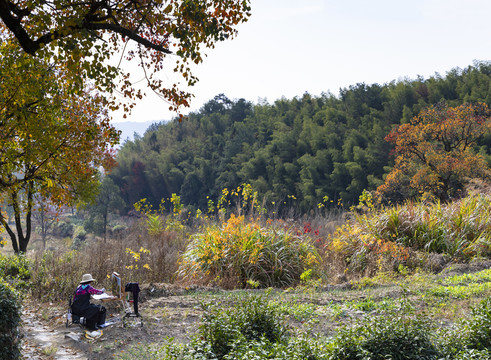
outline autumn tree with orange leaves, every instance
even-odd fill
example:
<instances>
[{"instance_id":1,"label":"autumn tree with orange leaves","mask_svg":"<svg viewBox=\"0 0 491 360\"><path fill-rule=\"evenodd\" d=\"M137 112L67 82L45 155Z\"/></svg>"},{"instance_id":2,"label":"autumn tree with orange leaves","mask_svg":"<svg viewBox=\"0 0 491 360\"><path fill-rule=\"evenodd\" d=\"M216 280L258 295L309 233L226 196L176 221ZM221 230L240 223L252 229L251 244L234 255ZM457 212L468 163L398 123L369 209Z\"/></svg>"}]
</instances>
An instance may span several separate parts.
<instances>
[{"instance_id":1,"label":"autumn tree with orange leaves","mask_svg":"<svg viewBox=\"0 0 491 360\"><path fill-rule=\"evenodd\" d=\"M180 74L187 85L191 86L198 80L192 73L192 65L201 63L204 57L203 48L213 48L217 42L233 37L237 34L236 26L250 17L250 0L93 0L71 1L47 0L0 0L0 18L5 26L2 32L8 32L27 54L65 64L72 73L85 79L92 79L99 88L109 93L117 92L129 99L141 98L144 94L134 86L133 81L145 80L149 88L169 102L171 109L176 110L182 106L188 106L191 94L182 90L179 81L169 83L157 75L159 71L166 68ZM126 61L139 66L142 74L139 79L130 79L130 69L124 65ZM109 105L115 109L119 105L113 100ZM123 105L127 111L132 106L124 101Z\"/></svg>"},{"instance_id":2,"label":"autumn tree with orange leaves","mask_svg":"<svg viewBox=\"0 0 491 360\"><path fill-rule=\"evenodd\" d=\"M119 141L119 132L109 124L109 118L104 106L104 99L89 89L73 93L70 71L62 66L51 65L18 51L17 47L10 41L0 42L0 51L4 56L0 58L0 146L0 223L9 234L14 252L25 252L31 236L31 220L35 194L59 206L72 204L76 199L94 196L98 183L98 171L100 167L108 170L115 165L113 145ZM7 215L6 206L11 206L13 210L15 227L11 227Z\"/></svg>"},{"instance_id":3,"label":"autumn tree with orange leaves","mask_svg":"<svg viewBox=\"0 0 491 360\"><path fill-rule=\"evenodd\" d=\"M491 112L485 103L467 104L455 107L450 107L446 104L442 103L427 108L423 110L407 124L403 124L394 129L385 139L394 144L395 164L391 171L387 176L384 184L377 189L377 195L383 201L399 201L421 195L435 197L442 201L446 201L459 195L470 178L477 178L490 179L490 169L484 158L473 149L477 139L491 130Z\"/></svg>"}]
</instances>

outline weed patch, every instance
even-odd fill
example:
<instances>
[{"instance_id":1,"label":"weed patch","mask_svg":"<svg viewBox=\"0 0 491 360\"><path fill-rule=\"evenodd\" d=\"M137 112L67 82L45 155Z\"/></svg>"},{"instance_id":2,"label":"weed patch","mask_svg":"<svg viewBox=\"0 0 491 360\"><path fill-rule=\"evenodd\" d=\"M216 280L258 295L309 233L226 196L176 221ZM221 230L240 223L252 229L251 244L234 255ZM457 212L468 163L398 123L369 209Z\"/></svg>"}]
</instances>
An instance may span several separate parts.
<instances>
[{"instance_id":1,"label":"weed patch","mask_svg":"<svg viewBox=\"0 0 491 360\"><path fill-rule=\"evenodd\" d=\"M243 216L236 217L232 215L221 227L213 225L208 227L201 233L195 235L182 257L179 272L180 276L185 280L193 282L209 283L214 281L223 287L232 288L238 287L243 288L255 282L261 287L285 287L294 285L300 282L300 276L307 269L319 264L319 257L316 250L310 243L300 236L294 236L287 230L282 229L264 228L253 222L246 223Z\"/></svg>"}]
</instances>

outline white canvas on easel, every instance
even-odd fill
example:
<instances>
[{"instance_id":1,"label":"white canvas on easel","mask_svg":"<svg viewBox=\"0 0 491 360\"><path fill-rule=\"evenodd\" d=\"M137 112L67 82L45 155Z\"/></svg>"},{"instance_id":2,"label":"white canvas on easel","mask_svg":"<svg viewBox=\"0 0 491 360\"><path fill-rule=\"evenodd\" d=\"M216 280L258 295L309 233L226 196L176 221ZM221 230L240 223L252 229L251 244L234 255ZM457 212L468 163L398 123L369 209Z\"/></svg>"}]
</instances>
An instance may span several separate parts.
<instances>
[{"instance_id":1,"label":"white canvas on easel","mask_svg":"<svg viewBox=\"0 0 491 360\"><path fill-rule=\"evenodd\" d=\"M114 299L116 299L116 296L110 295L106 293L105 293L97 295L97 294L92 295L92 298L95 300Z\"/></svg>"}]
</instances>

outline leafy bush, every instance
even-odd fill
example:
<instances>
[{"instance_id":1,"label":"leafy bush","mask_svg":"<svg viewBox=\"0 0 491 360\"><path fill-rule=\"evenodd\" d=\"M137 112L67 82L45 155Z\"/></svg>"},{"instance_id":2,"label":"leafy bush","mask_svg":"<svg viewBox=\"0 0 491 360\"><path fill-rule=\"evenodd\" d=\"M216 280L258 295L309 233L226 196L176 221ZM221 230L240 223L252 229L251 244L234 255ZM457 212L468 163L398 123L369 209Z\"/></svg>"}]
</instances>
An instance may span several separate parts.
<instances>
[{"instance_id":1,"label":"leafy bush","mask_svg":"<svg viewBox=\"0 0 491 360\"><path fill-rule=\"evenodd\" d=\"M7 278L15 280L28 280L31 275L29 267L30 265L29 261L26 256L22 254L10 256L5 256L0 253L0 278Z\"/></svg>"},{"instance_id":2,"label":"leafy bush","mask_svg":"<svg viewBox=\"0 0 491 360\"><path fill-rule=\"evenodd\" d=\"M286 342L274 343L270 343L261 339L245 343L245 342L238 343L231 352L223 358L229 360L242 359L266 359L289 360L315 360L328 359L328 355L316 339L309 339L305 336L297 338L293 338Z\"/></svg>"},{"instance_id":3,"label":"leafy bush","mask_svg":"<svg viewBox=\"0 0 491 360\"><path fill-rule=\"evenodd\" d=\"M285 352L304 354L309 347L299 340L297 345L289 344L287 329L283 322L282 318L270 304L261 296L249 296L239 302L232 308L226 309L216 306L205 306L205 311L198 333L189 344L181 345L170 342L162 347L160 351L161 359L246 359L250 358L260 359L259 355L252 357L248 357L254 352L258 354L271 351L277 348ZM284 359L295 359L295 357L284 357ZM296 357L300 359L309 359L309 357Z\"/></svg>"},{"instance_id":4,"label":"leafy bush","mask_svg":"<svg viewBox=\"0 0 491 360\"><path fill-rule=\"evenodd\" d=\"M287 360L321 360L329 358L323 346L315 339L309 339L305 336L297 338L293 338L287 341L278 343L271 343L263 339L248 342L242 341L235 342L233 348L227 354L222 357L217 356L212 350L210 344L197 338L194 339L191 344L179 344L167 343L159 350L160 360L218 360L234 360L238 359L245 360L259 360L264 359ZM121 360L127 358L117 357ZM152 356L151 352L148 356ZM152 357L147 358L152 359Z\"/></svg>"},{"instance_id":5,"label":"leafy bush","mask_svg":"<svg viewBox=\"0 0 491 360\"><path fill-rule=\"evenodd\" d=\"M281 342L287 336L287 329L283 324L282 319L278 312L260 296L249 296L241 301L232 309L223 311L219 308L213 307L208 307L206 312L203 317L200 327L200 338L204 339L210 346L211 350L220 358L230 352L237 342L245 342L262 340L271 343Z\"/></svg>"},{"instance_id":6,"label":"leafy bush","mask_svg":"<svg viewBox=\"0 0 491 360\"><path fill-rule=\"evenodd\" d=\"M74 227L72 223L71 222L61 221L60 221L53 223L51 231L53 236L59 237L61 238L72 237L74 232Z\"/></svg>"},{"instance_id":7,"label":"leafy bush","mask_svg":"<svg viewBox=\"0 0 491 360\"><path fill-rule=\"evenodd\" d=\"M209 307L202 318L202 323L200 326L200 340L204 340L205 343L208 344L209 350L219 359L231 351L235 342L242 337L242 335L229 310L221 311L217 308ZM197 349L201 347L199 343L194 344Z\"/></svg>"},{"instance_id":8,"label":"leafy bush","mask_svg":"<svg viewBox=\"0 0 491 360\"><path fill-rule=\"evenodd\" d=\"M450 359L455 360L470 360L474 359L477 360L490 360L491 358L491 352L487 350L466 349L461 351L460 351L456 354L451 356Z\"/></svg>"},{"instance_id":9,"label":"leafy bush","mask_svg":"<svg viewBox=\"0 0 491 360\"><path fill-rule=\"evenodd\" d=\"M18 359L20 356L18 327L20 322L20 309L19 298L14 289L6 283L0 280L0 353L4 359Z\"/></svg>"},{"instance_id":10,"label":"leafy bush","mask_svg":"<svg viewBox=\"0 0 491 360\"><path fill-rule=\"evenodd\" d=\"M412 359L416 360L425 359L437 359L442 358L432 338L432 328L426 318L420 316L414 317L408 317L400 315L390 315L384 316L370 317L353 327L344 326L339 331L330 345L329 354L329 359Z\"/></svg>"},{"instance_id":11,"label":"leafy bush","mask_svg":"<svg viewBox=\"0 0 491 360\"><path fill-rule=\"evenodd\" d=\"M491 298L489 297L482 301L475 307L472 309L470 317L463 320L459 323L444 336L444 345L450 354L458 354L464 349L467 351L473 350L486 351L491 351Z\"/></svg>"},{"instance_id":12,"label":"leafy bush","mask_svg":"<svg viewBox=\"0 0 491 360\"><path fill-rule=\"evenodd\" d=\"M315 249L308 240L300 236L294 236L284 229L263 228L254 222L245 223L244 216L233 216L220 227L213 225L206 227L204 232L195 235L182 257L179 270L180 276L187 280L205 283L218 280L220 285L226 287L246 287L248 281L256 281L263 287L282 287L294 285L300 281L300 276L305 270L318 264L318 255Z\"/></svg>"},{"instance_id":13,"label":"leafy bush","mask_svg":"<svg viewBox=\"0 0 491 360\"><path fill-rule=\"evenodd\" d=\"M283 324L282 318L276 309L272 305L268 303L260 296L255 296L251 295L239 303L234 310L232 315L241 332L247 340L259 340L263 338L272 343L281 342L287 334L287 330Z\"/></svg>"},{"instance_id":14,"label":"leafy bush","mask_svg":"<svg viewBox=\"0 0 491 360\"><path fill-rule=\"evenodd\" d=\"M81 248L85 242L86 238L86 232L83 226L76 226L74 231L73 234L72 242L72 246L71 246L73 250L77 250Z\"/></svg>"}]
</instances>

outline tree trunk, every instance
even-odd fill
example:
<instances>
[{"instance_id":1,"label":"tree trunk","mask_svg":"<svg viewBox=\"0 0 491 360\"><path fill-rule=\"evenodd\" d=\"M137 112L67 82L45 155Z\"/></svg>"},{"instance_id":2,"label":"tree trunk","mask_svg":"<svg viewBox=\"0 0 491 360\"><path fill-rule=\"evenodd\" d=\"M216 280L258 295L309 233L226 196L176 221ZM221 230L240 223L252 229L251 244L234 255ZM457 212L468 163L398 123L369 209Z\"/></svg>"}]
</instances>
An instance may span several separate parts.
<instances>
[{"instance_id":1,"label":"tree trunk","mask_svg":"<svg viewBox=\"0 0 491 360\"><path fill-rule=\"evenodd\" d=\"M19 248L18 246L16 234L13 232L8 223L8 219L6 219L0 214L0 222L1 224L5 229L9 235L11 240L13 249L15 254L19 253Z\"/></svg>"},{"instance_id":2,"label":"tree trunk","mask_svg":"<svg viewBox=\"0 0 491 360\"><path fill-rule=\"evenodd\" d=\"M446 203L448 202L450 198L449 194L450 184L450 178L451 177L447 178L440 177L441 183L442 181L442 186L438 195L439 199L441 203Z\"/></svg>"},{"instance_id":3,"label":"tree trunk","mask_svg":"<svg viewBox=\"0 0 491 360\"><path fill-rule=\"evenodd\" d=\"M105 213L103 217L103 228L104 236L103 234L104 243L106 242L107 226L107 213Z\"/></svg>"},{"instance_id":4,"label":"tree trunk","mask_svg":"<svg viewBox=\"0 0 491 360\"><path fill-rule=\"evenodd\" d=\"M14 247L14 252L19 253L25 253L27 250L27 246L30 240L32 225L31 218L32 214L33 196L33 187L32 183L28 183L26 191L27 195L26 213L25 223L26 221L26 228L25 235L22 226L22 221L21 217L22 213L19 201L19 196L17 191L14 191L11 196L12 205L14 210L14 215L18 241L18 248L16 252L16 247ZM7 229L12 240L12 243L14 243L15 234Z\"/></svg>"},{"instance_id":5,"label":"tree trunk","mask_svg":"<svg viewBox=\"0 0 491 360\"><path fill-rule=\"evenodd\" d=\"M47 216L44 204L42 202L40 205L40 216L39 218L41 226L41 234L43 246L43 250L47 249L46 248L46 244L47 230L48 225L47 222Z\"/></svg>"}]
</instances>

